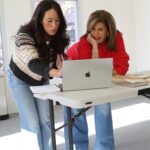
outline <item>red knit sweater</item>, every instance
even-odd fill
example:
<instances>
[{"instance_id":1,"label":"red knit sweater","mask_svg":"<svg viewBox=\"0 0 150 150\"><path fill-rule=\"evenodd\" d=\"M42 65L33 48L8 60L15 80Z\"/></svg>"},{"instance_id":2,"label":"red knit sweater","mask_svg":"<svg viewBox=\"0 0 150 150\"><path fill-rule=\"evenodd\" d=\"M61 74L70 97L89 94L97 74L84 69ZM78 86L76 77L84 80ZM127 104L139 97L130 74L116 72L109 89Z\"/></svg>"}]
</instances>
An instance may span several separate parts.
<instances>
[{"instance_id":1,"label":"red knit sweater","mask_svg":"<svg viewBox=\"0 0 150 150\"><path fill-rule=\"evenodd\" d=\"M106 43L101 43L103 44L98 45L99 53L99 58L113 58L113 68L117 73L121 75L125 75L128 70L129 65L128 62L129 61L129 57L126 51L125 50L124 42L122 36L120 32L117 32L116 46L116 50L114 51L109 51L107 47L106 48ZM69 59L90 59L92 55L92 47L88 41L86 36L82 36L80 39L80 41L73 46L68 50L68 55ZM78 53L78 58L77 56Z\"/></svg>"},{"instance_id":2,"label":"red knit sweater","mask_svg":"<svg viewBox=\"0 0 150 150\"><path fill-rule=\"evenodd\" d=\"M113 67L116 72L121 75L125 75L128 70L129 64L128 65L129 57L126 51L125 50L124 42L122 36L120 32L117 33L116 46L116 51L109 51L106 46L106 43L101 44L98 46L99 50L99 58L113 58ZM88 41L86 36L82 36L80 39L80 41L72 46L68 51L67 53L68 57L68 59L74 59L72 60L83 59L90 59L92 56L92 47Z\"/></svg>"}]
</instances>

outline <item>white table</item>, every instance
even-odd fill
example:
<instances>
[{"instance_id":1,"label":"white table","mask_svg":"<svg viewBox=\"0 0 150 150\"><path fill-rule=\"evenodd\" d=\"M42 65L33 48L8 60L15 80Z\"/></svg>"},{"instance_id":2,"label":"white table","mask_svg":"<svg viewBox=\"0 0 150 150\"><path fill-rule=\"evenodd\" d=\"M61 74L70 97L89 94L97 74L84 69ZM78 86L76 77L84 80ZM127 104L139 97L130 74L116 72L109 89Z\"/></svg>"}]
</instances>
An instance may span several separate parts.
<instances>
[{"instance_id":1,"label":"white table","mask_svg":"<svg viewBox=\"0 0 150 150\"><path fill-rule=\"evenodd\" d=\"M122 86L117 85L113 84L111 88L100 89L86 90L77 91L59 92L45 93L39 94L41 93L35 94L34 94L35 96L43 99L52 99L53 101L57 101L62 105L74 108L83 108L109 102L112 102L120 100L124 100L129 98L133 98L137 96L139 90L150 88L150 85L143 86L134 88Z\"/></svg>"},{"instance_id":2,"label":"white table","mask_svg":"<svg viewBox=\"0 0 150 150\"><path fill-rule=\"evenodd\" d=\"M123 100L136 97L139 93L142 94L149 92L150 92L150 85L147 85L134 88L116 85L114 83L111 88L100 89L86 90L76 91L60 92L56 92L40 94L40 93L33 95L36 97L44 99L50 99L50 114L51 124L52 142L53 150L56 150L55 131L54 115L53 106L53 101L57 101L61 104L65 106L67 106L68 116L68 130L70 134L69 135L70 146L70 150L73 150L72 137L72 125L71 112L71 108L85 108L96 105L105 103L112 102L116 101Z\"/></svg>"}]
</instances>

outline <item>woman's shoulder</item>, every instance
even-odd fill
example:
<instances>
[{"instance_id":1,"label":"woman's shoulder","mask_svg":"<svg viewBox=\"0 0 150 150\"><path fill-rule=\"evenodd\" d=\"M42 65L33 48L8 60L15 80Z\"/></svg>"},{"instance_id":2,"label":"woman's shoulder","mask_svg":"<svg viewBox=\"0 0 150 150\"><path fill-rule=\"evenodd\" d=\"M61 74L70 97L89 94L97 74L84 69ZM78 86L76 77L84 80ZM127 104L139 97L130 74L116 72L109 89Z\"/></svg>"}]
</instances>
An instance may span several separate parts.
<instances>
[{"instance_id":1,"label":"woman's shoulder","mask_svg":"<svg viewBox=\"0 0 150 150\"><path fill-rule=\"evenodd\" d=\"M121 31L117 31L117 38L122 38L123 34Z\"/></svg>"},{"instance_id":2,"label":"woman's shoulder","mask_svg":"<svg viewBox=\"0 0 150 150\"><path fill-rule=\"evenodd\" d=\"M116 42L118 43L119 41L119 43L123 40L123 36L122 32L118 31L117 30Z\"/></svg>"},{"instance_id":3,"label":"woman's shoulder","mask_svg":"<svg viewBox=\"0 0 150 150\"><path fill-rule=\"evenodd\" d=\"M80 40L85 41L87 40L87 38L86 34L85 34L81 36L80 39Z\"/></svg>"},{"instance_id":4,"label":"woman's shoulder","mask_svg":"<svg viewBox=\"0 0 150 150\"><path fill-rule=\"evenodd\" d=\"M35 40L31 37L32 36L27 33L23 32L18 32L16 36L16 43L17 45L28 44L33 44L33 46L35 42L33 41Z\"/></svg>"},{"instance_id":5,"label":"woman's shoulder","mask_svg":"<svg viewBox=\"0 0 150 150\"><path fill-rule=\"evenodd\" d=\"M91 49L91 45L88 41L87 39L87 35L85 34L86 35L81 36L78 44L78 49L86 49L87 51Z\"/></svg>"},{"instance_id":6,"label":"woman's shoulder","mask_svg":"<svg viewBox=\"0 0 150 150\"><path fill-rule=\"evenodd\" d=\"M85 34L81 36L79 41L79 45L82 44L82 45L85 44L83 45L89 44L88 40L87 39L87 34L86 36Z\"/></svg>"}]
</instances>

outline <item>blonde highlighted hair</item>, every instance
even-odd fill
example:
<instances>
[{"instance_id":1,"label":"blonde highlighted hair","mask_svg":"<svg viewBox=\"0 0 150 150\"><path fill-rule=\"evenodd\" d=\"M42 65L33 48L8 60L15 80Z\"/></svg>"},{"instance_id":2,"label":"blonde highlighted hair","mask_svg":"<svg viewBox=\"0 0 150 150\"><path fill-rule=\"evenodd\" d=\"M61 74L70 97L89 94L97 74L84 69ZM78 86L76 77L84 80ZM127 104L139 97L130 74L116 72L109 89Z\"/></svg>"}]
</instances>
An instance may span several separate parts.
<instances>
[{"instance_id":1,"label":"blonde highlighted hair","mask_svg":"<svg viewBox=\"0 0 150 150\"><path fill-rule=\"evenodd\" d=\"M87 30L86 34L90 33L90 32L94 26L95 25L100 22L104 23L108 31L108 34L106 39L107 45L107 46L109 49L109 50L113 51L111 50L116 50L116 40L117 32L115 20L112 15L108 12L104 10L97 10L93 12L89 17L87 24Z\"/></svg>"}]
</instances>

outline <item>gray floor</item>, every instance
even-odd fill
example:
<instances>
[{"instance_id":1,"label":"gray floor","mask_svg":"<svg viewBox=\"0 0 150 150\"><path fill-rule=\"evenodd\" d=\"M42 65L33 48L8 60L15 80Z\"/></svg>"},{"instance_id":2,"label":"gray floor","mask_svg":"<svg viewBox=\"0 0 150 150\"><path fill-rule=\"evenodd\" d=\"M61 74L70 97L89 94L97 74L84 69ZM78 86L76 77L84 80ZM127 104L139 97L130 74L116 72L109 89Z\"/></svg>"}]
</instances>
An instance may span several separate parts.
<instances>
[{"instance_id":1,"label":"gray floor","mask_svg":"<svg viewBox=\"0 0 150 150\"><path fill-rule=\"evenodd\" d=\"M150 102L147 98L139 97L137 98L113 103L112 106L112 110L114 125L114 132L115 136L116 150L150 150ZM15 114L10 117L10 119L4 121L0 121L0 144L3 137L19 132L20 132L19 125L19 119L18 115ZM94 137L92 125L94 126L94 120L91 126L91 120L88 118L92 119L91 118L93 119L93 108L92 108L87 112L88 120L88 124L90 122L89 130L93 134L89 135L90 143L90 150L92 150L92 149L94 142L95 137ZM63 121L62 106L55 106L55 115L56 123L58 123ZM64 143L58 145L58 149L63 150L65 149ZM63 130L62 130L57 133L58 135L63 137ZM6 149L1 147L0 150L4 150ZM122 111L126 112L123 115ZM139 121L141 117L143 120ZM127 122L131 122L128 125ZM16 150L13 147L12 150ZM117 125L120 123L122 125ZM145 120L142 118L146 118ZM132 120L136 120L135 122ZM117 118L122 117L119 119Z\"/></svg>"}]
</instances>

